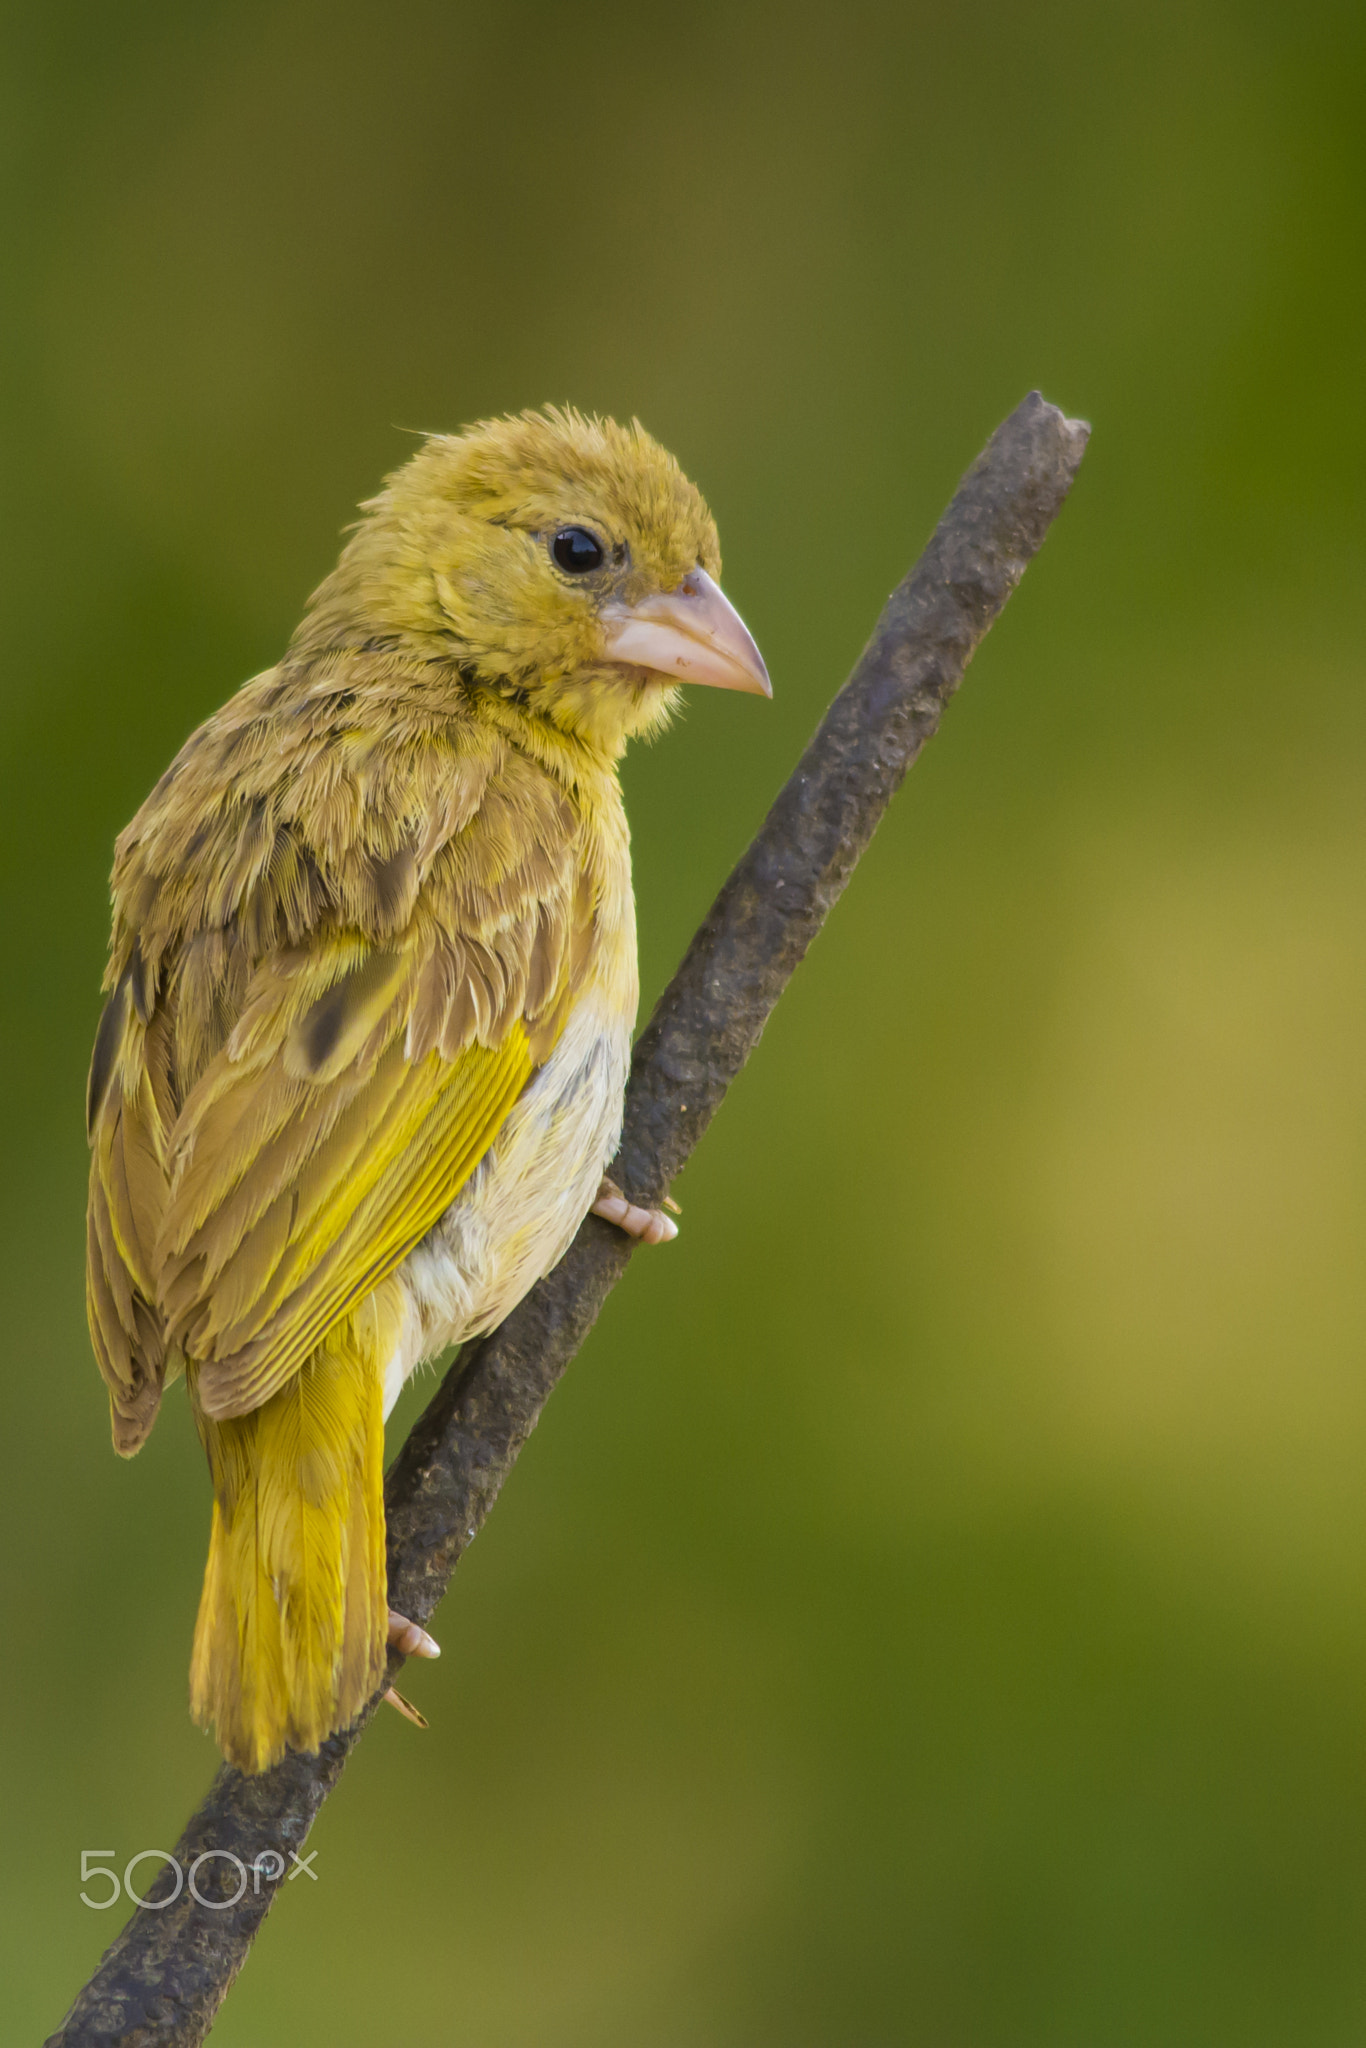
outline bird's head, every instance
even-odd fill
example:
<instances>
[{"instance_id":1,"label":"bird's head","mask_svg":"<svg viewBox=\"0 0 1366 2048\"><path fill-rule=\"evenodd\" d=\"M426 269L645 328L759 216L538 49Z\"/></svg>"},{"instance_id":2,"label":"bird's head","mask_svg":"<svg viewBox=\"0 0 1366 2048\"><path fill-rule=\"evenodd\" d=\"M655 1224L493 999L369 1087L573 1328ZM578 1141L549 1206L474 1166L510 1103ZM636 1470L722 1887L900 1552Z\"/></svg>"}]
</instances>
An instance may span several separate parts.
<instances>
[{"instance_id":1,"label":"bird's head","mask_svg":"<svg viewBox=\"0 0 1366 2048\"><path fill-rule=\"evenodd\" d=\"M670 455L642 429L552 408L483 423L455 436L431 436L368 506L336 569L315 594L292 651L305 657L359 647L457 664L484 685L614 755L631 736L661 727L684 681L771 695L759 649L718 586L720 563L715 524L701 496Z\"/></svg>"}]
</instances>

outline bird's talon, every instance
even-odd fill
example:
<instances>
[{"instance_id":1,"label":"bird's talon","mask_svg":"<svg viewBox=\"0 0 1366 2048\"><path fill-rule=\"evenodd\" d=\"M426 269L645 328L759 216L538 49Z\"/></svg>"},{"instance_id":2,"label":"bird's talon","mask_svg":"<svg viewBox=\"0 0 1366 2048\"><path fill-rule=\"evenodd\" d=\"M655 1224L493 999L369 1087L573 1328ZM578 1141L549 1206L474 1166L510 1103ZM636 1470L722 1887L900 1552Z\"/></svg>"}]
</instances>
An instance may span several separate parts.
<instances>
[{"instance_id":1,"label":"bird's talon","mask_svg":"<svg viewBox=\"0 0 1366 2048\"><path fill-rule=\"evenodd\" d=\"M399 1650L405 1656L415 1656L425 1658L438 1658L441 1654L439 1645L427 1631L397 1612L390 1610L388 1617L388 1646Z\"/></svg>"},{"instance_id":2,"label":"bird's talon","mask_svg":"<svg viewBox=\"0 0 1366 2048\"><path fill-rule=\"evenodd\" d=\"M615 1225L638 1242L652 1245L672 1240L678 1235L678 1225L661 1209L646 1209L630 1202L614 1182L604 1176L591 1212Z\"/></svg>"},{"instance_id":3,"label":"bird's talon","mask_svg":"<svg viewBox=\"0 0 1366 2048\"><path fill-rule=\"evenodd\" d=\"M391 1686L386 1689L382 1699L392 1706L417 1727L425 1729L430 1725L427 1720L414 1705L398 1692L396 1688Z\"/></svg>"}]
</instances>

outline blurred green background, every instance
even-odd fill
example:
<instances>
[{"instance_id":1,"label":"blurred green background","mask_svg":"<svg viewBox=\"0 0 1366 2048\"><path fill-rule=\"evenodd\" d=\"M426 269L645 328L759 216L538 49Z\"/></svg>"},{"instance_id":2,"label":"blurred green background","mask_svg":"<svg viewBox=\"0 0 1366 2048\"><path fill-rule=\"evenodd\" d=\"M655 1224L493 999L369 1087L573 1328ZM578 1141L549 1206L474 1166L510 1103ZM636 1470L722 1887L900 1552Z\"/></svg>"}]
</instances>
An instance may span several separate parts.
<instances>
[{"instance_id":1,"label":"blurred green background","mask_svg":"<svg viewBox=\"0 0 1366 2048\"><path fill-rule=\"evenodd\" d=\"M2 788L5 1403L0 1556L11 1679L0 1695L0 2039L32 2042L56 2023L119 1921L79 1903L81 1849L170 1847L214 1762L183 1706L209 1492L180 1393L136 1464L115 1461L82 1320L83 1078L99 1002L111 841L189 729L280 649L354 506L428 429L551 398L643 418L704 486L720 519L729 588L769 656L776 701L695 701L681 730L629 762L647 1007L969 460L1032 384L1097 428L1073 497L687 1176L681 1243L638 1260L550 1409L438 1619L446 1659L410 1682L433 1727L376 1724L315 1831L317 1882L288 1886L213 2036L227 2048L404 2043L460 2048L1097 2048L1359 2042L1366 2027L1366 706L1363 687L1366 20L1359 2L620 7L56 4L9 13L0 63L4 171Z\"/></svg>"}]
</instances>

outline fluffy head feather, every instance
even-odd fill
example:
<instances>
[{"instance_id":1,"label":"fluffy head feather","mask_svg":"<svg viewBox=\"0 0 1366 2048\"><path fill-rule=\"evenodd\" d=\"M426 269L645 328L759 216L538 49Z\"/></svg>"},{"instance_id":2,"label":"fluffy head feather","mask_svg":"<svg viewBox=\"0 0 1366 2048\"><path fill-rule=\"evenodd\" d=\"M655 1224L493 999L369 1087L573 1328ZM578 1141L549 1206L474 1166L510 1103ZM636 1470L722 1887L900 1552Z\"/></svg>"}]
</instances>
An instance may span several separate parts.
<instances>
[{"instance_id":1,"label":"fluffy head feather","mask_svg":"<svg viewBox=\"0 0 1366 2048\"><path fill-rule=\"evenodd\" d=\"M433 435L369 503L335 570L315 592L289 652L296 661L361 649L459 665L487 687L613 754L628 738L662 726L679 691L666 677L627 670L605 659L603 611L675 589L698 565L716 578L721 570L716 526L701 496L670 455L641 428L554 408L481 423L458 435ZM550 549L557 531L584 526L605 545L604 565L587 575L559 568Z\"/></svg>"}]
</instances>

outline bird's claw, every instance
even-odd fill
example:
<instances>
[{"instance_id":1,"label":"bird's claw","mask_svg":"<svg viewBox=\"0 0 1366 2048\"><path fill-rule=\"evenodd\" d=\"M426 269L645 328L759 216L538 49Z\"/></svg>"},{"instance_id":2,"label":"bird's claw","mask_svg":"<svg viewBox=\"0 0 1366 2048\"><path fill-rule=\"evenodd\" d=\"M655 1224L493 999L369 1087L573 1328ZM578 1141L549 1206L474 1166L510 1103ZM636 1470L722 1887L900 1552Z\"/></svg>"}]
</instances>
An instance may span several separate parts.
<instances>
[{"instance_id":1,"label":"bird's claw","mask_svg":"<svg viewBox=\"0 0 1366 2048\"><path fill-rule=\"evenodd\" d=\"M609 1177L604 1177L590 1213L610 1222L640 1243L657 1244L671 1240L678 1235L678 1225L661 1209L646 1209L632 1203Z\"/></svg>"},{"instance_id":2,"label":"bird's claw","mask_svg":"<svg viewBox=\"0 0 1366 2048\"><path fill-rule=\"evenodd\" d=\"M387 1644L404 1655L435 1659L441 1655L440 1647L427 1631L397 1612L389 1610Z\"/></svg>"},{"instance_id":3,"label":"bird's claw","mask_svg":"<svg viewBox=\"0 0 1366 2048\"><path fill-rule=\"evenodd\" d=\"M438 1658L441 1654L439 1646L426 1629L391 1609L388 1614L387 1642L390 1648L396 1649L406 1657ZM391 1685L385 1691L383 1699L417 1727L425 1729L429 1723L416 1707Z\"/></svg>"},{"instance_id":4,"label":"bird's claw","mask_svg":"<svg viewBox=\"0 0 1366 2048\"><path fill-rule=\"evenodd\" d=\"M416 1707L392 1686L386 1689L383 1697L384 1701L392 1706L417 1727L425 1729L430 1725L427 1720Z\"/></svg>"}]
</instances>

